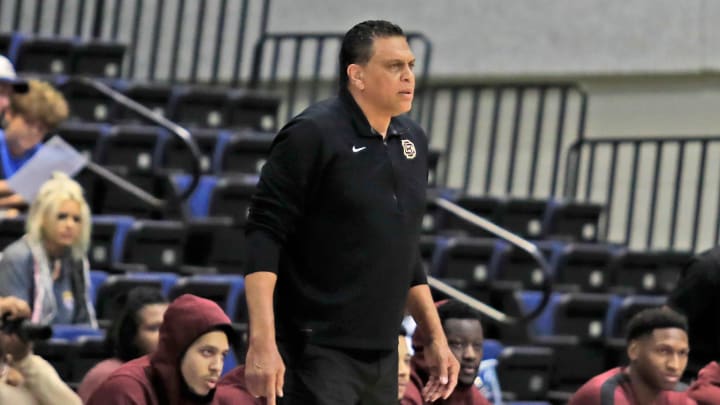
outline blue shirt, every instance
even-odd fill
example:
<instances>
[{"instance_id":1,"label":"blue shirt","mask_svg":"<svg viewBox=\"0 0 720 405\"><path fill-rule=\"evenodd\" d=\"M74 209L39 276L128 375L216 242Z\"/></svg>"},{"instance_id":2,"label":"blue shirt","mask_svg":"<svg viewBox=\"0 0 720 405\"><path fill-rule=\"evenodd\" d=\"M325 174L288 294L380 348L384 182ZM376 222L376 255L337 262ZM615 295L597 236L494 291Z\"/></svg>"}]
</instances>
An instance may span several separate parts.
<instances>
[{"instance_id":1,"label":"blue shirt","mask_svg":"<svg viewBox=\"0 0 720 405\"><path fill-rule=\"evenodd\" d=\"M0 158L2 165L2 178L7 179L11 177L18 170L29 160L33 157L36 152L42 147L42 143L39 143L27 151L22 155L18 157L13 156L8 148L5 138L4 130L0 129Z\"/></svg>"}]
</instances>

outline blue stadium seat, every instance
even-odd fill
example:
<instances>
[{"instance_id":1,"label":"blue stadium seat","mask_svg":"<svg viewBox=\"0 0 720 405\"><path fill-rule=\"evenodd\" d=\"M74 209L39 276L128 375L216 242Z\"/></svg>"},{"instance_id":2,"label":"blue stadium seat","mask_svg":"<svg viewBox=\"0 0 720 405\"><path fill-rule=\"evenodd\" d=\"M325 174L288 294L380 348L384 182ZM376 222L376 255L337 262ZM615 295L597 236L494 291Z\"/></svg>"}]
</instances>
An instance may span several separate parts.
<instances>
[{"instance_id":1,"label":"blue stadium seat","mask_svg":"<svg viewBox=\"0 0 720 405\"><path fill-rule=\"evenodd\" d=\"M79 325L69 324L65 325L59 324L52 325L53 333L52 338L58 339L62 339L70 341L74 341L82 337L96 337L101 338L105 336L105 331L101 329L95 328L85 325Z\"/></svg>"},{"instance_id":2,"label":"blue stadium seat","mask_svg":"<svg viewBox=\"0 0 720 405\"><path fill-rule=\"evenodd\" d=\"M178 281L179 275L175 273L163 272L155 272L151 273L139 272L133 272L126 275L129 279L138 280L149 281L154 282L159 281L161 290L164 296L168 297L170 296L170 292L173 287Z\"/></svg>"},{"instance_id":3,"label":"blue stadium seat","mask_svg":"<svg viewBox=\"0 0 720 405\"><path fill-rule=\"evenodd\" d=\"M225 127L237 129L248 128L264 131L274 131L277 126L277 117L281 99L279 95L262 90L242 89L237 89L228 93L223 110Z\"/></svg>"},{"instance_id":4,"label":"blue stadium seat","mask_svg":"<svg viewBox=\"0 0 720 405\"><path fill-rule=\"evenodd\" d=\"M498 205L495 215L495 222L506 229L526 238L535 239L540 239L542 235L542 223L548 200L524 199L511 198L503 201Z\"/></svg>"},{"instance_id":5,"label":"blue stadium seat","mask_svg":"<svg viewBox=\"0 0 720 405\"><path fill-rule=\"evenodd\" d=\"M678 252L660 251L648 252L632 251L628 249L620 249L615 252L611 265L613 291L624 294L668 294L674 289L682 271L693 255L688 252Z\"/></svg>"},{"instance_id":6,"label":"blue stadium seat","mask_svg":"<svg viewBox=\"0 0 720 405\"><path fill-rule=\"evenodd\" d=\"M192 156L187 146L175 136L168 136L162 140L158 146L156 160L158 169L173 172L181 172L190 173L192 169ZM225 131L202 129L194 129L192 132L192 139L198 147L200 154L200 165L201 173L206 174L212 173L213 169L212 162L217 146L226 144L230 137L230 133Z\"/></svg>"},{"instance_id":7,"label":"blue stadium seat","mask_svg":"<svg viewBox=\"0 0 720 405\"><path fill-rule=\"evenodd\" d=\"M127 233L130 229L134 221L132 217L126 216L98 215L94 215L92 223L91 241L88 254L92 269L111 269L114 263L121 261Z\"/></svg>"},{"instance_id":8,"label":"blue stadium seat","mask_svg":"<svg viewBox=\"0 0 720 405\"><path fill-rule=\"evenodd\" d=\"M166 132L155 126L133 125L119 125L113 127L97 146L97 163L115 168L124 168L125 173L136 172L152 172L156 167L155 160L157 148L163 138L169 136Z\"/></svg>"},{"instance_id":9,"label":"blue stadium seat","mask_svg":"<svg viewBox=\"0 0 720 405\"><path fill-rule=\"evenodd\" d=\"M437 232L442 234L474 236L479 237L494 237L484 230L465 221L453 214L443 209L438 209L436 216L436 224ZM461 195L455 197L453 202L469 211L486 219L493 220L499 205L499 199L489 196L475 196Z\"/></svg>"},{"instance_id":10,"label":"blue stadium seat","mask_svg":"<svg viewBox=\"0 0 720 405\"><path fill-rule=\"evenodd\" d=\"M553 258L555 289L591 292L606 292L612 281L610 266L613 252L610 246L601 244L579 243L568 243L558 250Z\"/></svg>"},{"instance_id":11,"label":"blue stadium seat","mask_svg":"<svg viewBox=\"0 0 720 405\"><path fill-rule=\"evenodd\" d=\"M179 85L173 87L168 104L168 118L184 126L194 128L228 128L224 111L228 96L228 89L225 87L195 86Z\"/></svg>"},{"instance_id":12,"label":"blue stadium seat","mask_svg":"<svg viewBox=\"0 0 720 405\"><path fill-rule=\"evenodd\" d=\"M550 383L551 372L553 361L553 350L545 347L521 346L507 346L503 350L498 358L497 374L503 391L503 397L513 400L528 400L545 399Z\"/></svg>"},{"instance_id":13,"label":"blue stadium seat","mask_svg":"<svg viewBox=\"0 0 720 405\"><path fill-rule=\"evenodd\" d=\"M63 139L89 160L96 160L95 154L96 148L102 138L108 134L111 128L108 124L68 121L61 124L55 131Z\"/></svg>"},{"instance_id":14,"label":"blue stadium seat","mask_svg":"<svg viewBox=\"0 0 720 405\"><path fill-rule=\"evenodd\" d=\"M92 76L92 77L113 79L121 77L122 71L123 59L125 51L125 45L118 42L95 39L83 40L74 42L71 51L71 65L69 73L77 75Z\"/></svg>"},{"instance_id":15,"label":"blue stadium seat","mask_svg":"<svg viewBox=\"0 0 720 405\"><path fill-rule=\"evenodd\" d=\"M22 215L14 218L3 218L0 222L0 249L3 249L10 244L17 240L25 234L25 216Z\"/></svg>"},{"instance_id":16,"label":"blue stadium seat","mask_svg":"<svg viewBox=\"0 0 720 405\"><path fill-rule=\"evenodd\" d=\"M172 90L172 85L163 83L153 82L140 82L114 81L114 88L121 93L144 106L150 110L161 116L167 116L167 108ZM117 104L111 115L111 120L116 123L135 124L148 124L146 119L132 111L118 104Z\"/></svg>"},{"instance_id":17,"label":"blue stadium seat","mask_svg":"<svg viewBox=\"0 0 720 405\"><path fill-rule=\"evenodd\" d=\"M239 275L196 275L196 276L180 278L168 293L171 300L183 294L189 293L209 299L217 303L226 313L232 319L235 317L238 298L244 291L244 278Z\"/></svg>"},{"instance_id":18,"label":"blue stadium seat","mask_svg":"<svg viewBox=\"0 0 720 405\"><path fill-rule=\"evenodd\" d=\"M105 271L95 270L90 270L90 298L94 306L97 302L97 293L100 287L105 281L109 275Z\"/></svg>"},{"instance_id":19,"label":"blue stadium seat","mask_svg":"<svg viewBox=\"0 0 720 405\"><path fill-rule=\"evenodd\" d=\"M232 173L259 174L265 162L275 135L274 133L249 130L245 130L233 135L226 144L222 145L216 149L214 160L214 170L215 174Z\"/></svg>"},{"instance_id":20,"label":"blue stadium seat","mask_svg":"<svg viewBox=\"0 0 720 405\"><path fill-rule=\"evenodd\" d=\"M115 107L116 103L111 99L101 93L95 88L83 83L71 81L69 77L63 76L59 76L54 78L56 85L63 94L69 104L70 110L69 120L84 122L96 122L105 123L110 121L110 115ZM112 85L112 81L106 80L106 84Z\"/></svg>"},{"instance_id":21,"label":"blue stadium seat","mask_svg":"<svg viewBox=\"0 0 720 405\"><path fill-rule=\"evenodd\" d=\"M540 289L546 281L546 277L554 278L554 268L549 269L550 274L546 276L542 269L534 258L528 253L505 242L499 242L495 250L489 267L491 270L490 278L493 283L509 283L518 285L525 289ZM547 241L536 242L536 244L541 253L546 259L549 264L552 265L551 257L561 248L561 245L555 242Z\"/></svg>"},{"instance_id":22,"label":"blue stadium seat","mask_svg":"<svg viewBox=\"0 0 720 405\"><path fill-rule=\"evenodd\" d=\"M603 210L602 205L590 203L584 203L562 200L553 200L549 200L543 217L542 232L543 238L570 241L591 243L597 241L598 235L599 218Z\"/></svg>"},{"instance_id":23,"label":"blue stadium seat","mask_svg":"<svg viewBox=\"0 0 720 405\"><path fill-rule=\"evenodd\" d=\"M186 229L183 223L178 221L139 220L134 222L127 235L122 262L140 265L148 271L173 272L179 269L183 262L183 256L186 234Z\"/></svg>"},{"instance_id":24,"label":"blue stadium seat","mask_svg":"<svg viewBox=\"0 0 720 405\"><path fill-rule=\"evenodd\" d=\"M37 36L16 33L12 38L8 56L12 60L17 71L28 73L53 74L69 74L71 71L71 56L75 40L70 38Z\"/></svg>"},{"instance_id":25,"label":"blue stadium seat","mask_svg":"<svg viewBox=\"0 0 720 405\"><path fill-rule=\"evenodd\" d=\"M187 200L188 209L189 213L192 218L206 218L209 214L209 208L210 198L218 181L217 177L210 175L202 175L196 188ZM173 180L179 190L186 190L190 183L191 179L191 175L184 174L173 176Z\"/></svg>"},{"instance_id":26,"label":"blue stadium seat","mask_svg":"<svg viewBox=\"0 0 720 405\"><path fill-rule=\"evenodd\" d=\"M480 238L459 237L448 239L440 239L436 249L435 258L430 270L431 274L477 298L488 303L491 282L494 272L491 267L493 254L499 249L504 249L506 245L494 239Z\"/></svg>"},{"instance_id":27,"label":"blue stadium seat","mask_svg":"<svg viewBox=\"0 0 720 405\"><path fill-rule=\"evenodd\" d=\"M531 322L528 328L530 336L549 336L554 334L555 330L555 316L555 307L560 299L561 293L553 292L549 302L541 314ZM527 313L538 307L542 298L542 292L538 291L519 291L514 294L516 299L519 304L520 309L523 313Z\"/></svg>"},{"instance_id":28,"label":"blue stadium seat","mask_svg":"<svg viewBox=\"0 0 720 405\"><path fill-rule=\"evenodd\" d=\"M239 225L244 225L247 219L251 196L256 192L257 177L252 175L221 176L217 181L209 196L207 212L207 216L223 216L233 218L234 222Z\"/></svg>"},{"instance_id":29,"label":"blue stadium seat","mask_svg":"<svg viewBox=\"0 0 720 405\"><path fill-rule=\"evenodd\" d=\"M483 360L490 359L497 359L501 353L504 348L504 346L500 341L492 339L484 339L483 344Z\"/></svg>"}]
</instances>

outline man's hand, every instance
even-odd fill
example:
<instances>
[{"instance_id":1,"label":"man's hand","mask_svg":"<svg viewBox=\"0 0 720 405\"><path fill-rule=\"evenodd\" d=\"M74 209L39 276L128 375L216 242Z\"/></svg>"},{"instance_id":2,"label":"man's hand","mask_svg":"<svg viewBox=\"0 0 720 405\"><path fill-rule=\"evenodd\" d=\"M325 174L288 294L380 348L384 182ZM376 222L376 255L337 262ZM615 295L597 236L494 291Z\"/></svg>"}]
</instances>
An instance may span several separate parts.
<instances>
[{"instance_id":1,"label":"man's hand","mask_svg":"<svg viewBox=\"0 0 720 405\"><path fill-rule=\"evenodd\" d=\"M0 297L0 316L8 315L10 320L14 320L22 318L29 318L31 315L31 311L28 305L25 301L13 296L8 296L6 297Z\"/></svg>"},{"instance_id":2,"label":"man's hand","mask_svg":"<svg viewBox=\"0 0 720 405\"><path fill-rule=\"evenodd\" d=\"M29 355L32 350L32 343L24 341L18 336L14 334L7 334L3 332L0 332L0 344L3 348L6 354L6 358L4 360L11 365L24 359Z\"/></svg>"},{"instance_id":3,"label":"man's hand","mask_svg":"<svg viewBox=\"0 0 720 405\"><path fill-rule=\"evenodd\" d=\"M429 371L429 378L422 392L424 400L428 402L433 402L441 398L446 399L451 395L456 386L459 372L459 363L450 350L446 342L443 338L442 340L433 340L423 348L424 357Z\"/></svg>"},{"instance_id":4,"label":"man's hand","mask_svg":"<svg viewBox=\"0 0 720 405\"><path fill-rule=\"evenodd\" d=\"M256 397L265 397L267 405L276 405L276 397L283 397L284 374L286 369L275 342L271 340L264 342L250 342L246 356L245 375L247 387L250 393Z\"/></svg>"}]
</instances>

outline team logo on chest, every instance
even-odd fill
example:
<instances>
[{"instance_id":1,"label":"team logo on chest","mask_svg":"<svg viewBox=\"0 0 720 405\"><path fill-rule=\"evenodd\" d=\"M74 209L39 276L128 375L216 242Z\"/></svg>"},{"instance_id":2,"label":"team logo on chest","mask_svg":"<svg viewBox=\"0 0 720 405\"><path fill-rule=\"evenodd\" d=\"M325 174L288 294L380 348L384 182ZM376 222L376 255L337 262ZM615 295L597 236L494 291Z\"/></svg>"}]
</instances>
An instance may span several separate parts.
<instances>
[{"instance_id":1,"label":"team logo on chest","mask_svg":"<svg viewBox=\"0 0 720 405\"><path fill-rule=\"evenodd\" d=\"M412 141L406 139L402 139L401 143L403 147L403 152L406 158L409 159L414 159L416 155L416 151L415 146Z\"/></svg>"}]
</instances>

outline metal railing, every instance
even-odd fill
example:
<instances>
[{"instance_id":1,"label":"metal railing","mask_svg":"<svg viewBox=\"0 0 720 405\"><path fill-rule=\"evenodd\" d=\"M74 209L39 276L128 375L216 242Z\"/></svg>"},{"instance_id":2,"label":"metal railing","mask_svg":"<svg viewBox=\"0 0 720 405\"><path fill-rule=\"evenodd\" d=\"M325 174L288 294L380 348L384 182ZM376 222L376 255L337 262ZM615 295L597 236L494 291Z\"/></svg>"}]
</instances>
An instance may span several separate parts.
<instances>
[{"instance_id":1,"label":"metal railing","mask_svg":"<svg viewBox=\"0 0 720 405\"><path fill-rule=\"evenodd\" d=\"M685 137L645 137L580 139L568 150L565 197L573 200L597 202L605 205L600 236L601 240L620 243L637 249L695 251L713 247L720 241L720 160L709 158L720 153L720 136L689 136Z\"/></svg>"},{"instance_id":2,"label":"metal railing","mask_svg":"<svg viewBox=\"0 0 720 405\"><path fill-rule=\"evenodd\" d=\"M246 81L249 67L244 65L251 52L249 45L267 30L270 0L55 0L0 0L0 32L17 32L47 36L61 36L114 41L128 45L121 77L143 80L161 80L173 83L199 83L241 85Z\"/></svg>"},{"instance_id":3,"label":"metal railing","mask_svg":"<svg viewBox=\"0 0 720 405\"><path fill-rule=\"evenodd\" d=\"M344 33L264 33L255 44L251 77L249 87L280 92L283 96L283 111L279 122L285 122L314 102L337 94L337 78L339 70L338 55ZM416 89L422 89L427 80L433 44L421 33L406 33L408 41L416 57ZM422 102L415 104L415 108L422 112Z\"/></svg>"},{"instance_id":4,"label":"metal railing","mask_svg":"<svg viewBox=\"0 0 720 405\"><path fill-rule=\"evenodd\" d=\"M428 134L432 148L443 151L438 167L437 184L458 189L469 194L545 198L557 195L562 191L561 176L555 175L563 170L563 151L584 134L588 95L574 83L477 83L473 84L431 84L418 92L419 102L426 107L415 115Z\"/></svg>"},{"instance_id":5,"label":"metal railing","mask_svg":"<svg viewBox=\"0 0 720 405\"><path fill-rule=\"evenodd\" d=\"M87 169L131 194L150 206L157 209L167 208L172 203L185 200L192 194L199 183L201 174L200 161L201 154L189 131L102 83L96 80L84 77L70 77L64 85L78 85L91 87L99 93L112 100L116 103L135 112L148 121L165 129L180 139L190 151L192 156L191 176L192 178L187 188L181 191L176 200L170 201L161 199L154 196L102 166L88 160L86 164Z\"/></svg>"},{"instance_id":6,"label":"metal railing","mask_svg":"<svg viewBox=\"0 0 720 405\"><path fill-rule=\"evenodd\" d=\"M440 280L432 276L428 276L428 282L430 286L478 311L497 322L505 324L515 324L527 322L541 315L550 300L552 292L551 269L549 264L538 247L534 244L507 230L475 214L444 198L437 198L433 201L441 208L478 227L504 240L526 252L538 263L543 274L541 289L543 295L537 308L519 317L513 317L487 305Z\"/></svg>"}]
</instances>

